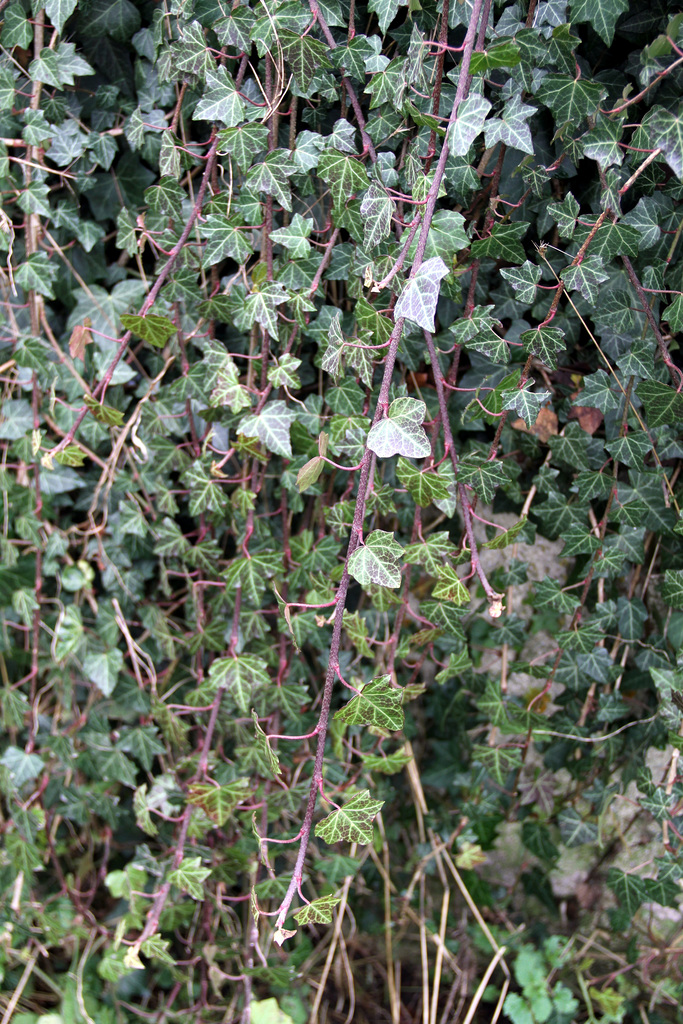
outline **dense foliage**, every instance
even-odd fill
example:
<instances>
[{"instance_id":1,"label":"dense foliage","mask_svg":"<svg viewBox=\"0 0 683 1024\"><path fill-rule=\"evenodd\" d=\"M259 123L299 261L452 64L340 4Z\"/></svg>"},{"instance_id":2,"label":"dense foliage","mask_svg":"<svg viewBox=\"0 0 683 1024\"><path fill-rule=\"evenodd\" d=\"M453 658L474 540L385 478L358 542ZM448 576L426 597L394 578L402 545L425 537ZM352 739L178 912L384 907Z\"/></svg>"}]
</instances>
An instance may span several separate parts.
<instances>
[{"instance_id":1,"label":"dense foliage","mask_svg":"<svg viewBox=\"0 0 683 1024\"><path fill-rule=\"evenodd\" d=\"M683 16L662 0L438 0L163 0L2 0L0 87L0 314L0 493L0 715L2 1024L131 1024L138 1021L246 1022L511 1020L513 1024L679 1020L683 787L678 771L683 691L683 553L679 482L683 396L677 332L682 329Z\"/></svg>"}]
</instances>

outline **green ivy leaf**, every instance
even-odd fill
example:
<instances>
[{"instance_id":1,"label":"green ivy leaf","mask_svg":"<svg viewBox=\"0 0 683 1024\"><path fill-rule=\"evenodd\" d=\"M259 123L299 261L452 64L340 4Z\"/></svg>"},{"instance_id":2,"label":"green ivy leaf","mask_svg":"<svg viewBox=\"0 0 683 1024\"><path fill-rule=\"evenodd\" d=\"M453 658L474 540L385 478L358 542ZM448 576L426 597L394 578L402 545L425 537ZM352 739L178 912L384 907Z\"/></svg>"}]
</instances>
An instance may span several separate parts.
<instances>
[{"instance_id":1,"label":"green ivy leaf","mask_svg":"<svg viewBox=\"0 0 683 1024\"><path fill-rule=\"evenodd\" d=\"M531 304L535 301L538 282L541 276L541 268L527 260L520 267L501 268L500 273L505 279L509 280L515 292L516 299L521 302Z\"/></svg>"},{"instance_id":2,"label":"green ivy leaf","mask_svg":"<svg viewBox=\"0 0 683 1024\"><path fill-rule=\"evenodd\" d=\"M330 924L332 921L334 908L341 902L341 897L335 897L331 895L327 895L319 898L309 903L305 906L294 912L293 916L299 925L314 924Z\"/></svg>"},{"instance_id":3,"label":"green ivy leaf","mask_svg":"<svg viewBox=\"0 0 683 1024\"><path fill-rule=\"evenodd\" d=\"M349 725L368 725L392 731L402 730L404 723L404 715L402 705L402 690L392 687L389 675L383 675L366 684L358 695L354 697L342 708L335 713L334 718Z\"/></svg>"},{"instance_id":4,"label":"green ivy leaf","mask_svg":"<svg viewBox=\"0 0 683 1024\"><path fill-rule=\"evenodd\" d=\"M369 792L363 791L347 801L345 805L318 822L315 829L315 836L330 844L341 842L357 843L365 846L373 840L373 821L385 801L371 800Z\"/></svg>"},{"instance_id":5,"label":"green ivy leaf","mask_svg":"<svg viewBox=\"0 0 683 1024\"><path fill-rule=\"evenodd\" d=\"M207 70L206 77L206 91L194 110L193 120L219 121L228 128L237 126L241 121L245 120L245 106L225 66L219 66L217 70Z\"/></svg>"},{"instance_id":6,"label":"green ivy leaf","mask_svg":"<svg viewBox=\"0 0 683 1024\"><path fill-rule=\"evenodd\" d=\"M121 322L125 329L130 331L138 337L157 348L163 348L171 337L177 332L177 327L166 317L149 313L144 316L125 314L121 315Z\"/></svg>"},{"instance_id":7,"label":"green ivy leaf","mask_svg":"<svg viewBox=\"0 0 683 1024\"><path fill-rule=\"evenodd\" d=\"M238 656L215 659L209 670L209 679L214 690L223 687L229 691L237 706L244 714L248 714L253 694L255 690L269 685L269 678L267 666L263 659L255 655L249 654L242 654Z\"/></svg>"},{"instance_id":8,"label":"green ivy leaf","mask_svg":"<svg viewBox=\"0 0 683 1024\"><path fill-rule=\"evenodd\" d=\"M364 247L368 250L375 247L389 235L391 228L391 220L394 210L394 204L382 186L373 182L370 186L360 206L361 215L364 219Z\"/></svg>"},{"instance_id":9,"label":"green ivy leaf","mask_svg":"<svg viewBox=\"0 0 683 1024\"><path fill-rule=\"evenodd\" d=\"M591 255L584 258L579 264L568 267L561 271L561 276L566 286L573 290L578 290L588 302L594 305L598 304L599 288L600 284L607 280L609 275L605 272L602 259Z\"/></svg>"},{"instance_id":10,"label":"green ivy leaf","mask_svg":"<svg viewBox=\"0 0 683 1024\"><path fill-rule=\"evenodd\" d=\"M533 382L529 381L522 387L503 391L501 395L504 409L513 410L523 419L528 428L534 425L541 408L552 395L549 391L532 392Z\"/></svg>"},{"instance_id":11,"label":"green ivy leaf","mask_svg":"<svg viewBox=\"0 0 683 1024\"><path fill-rule=\"evenodd\" d=\"M198 901L203 900L205 895L204 882L211 876L211 869L201 867L201 856L191 858L184 857L179 867L169 874L169 881L178 888L189 893L192 898Z\"/></svg>"},{"instance_id":12,"label":"green ivy leaf","mask_svg":"<svg viewBox=\"0 0 683 1024\"><path fill-rule=\"evenodd\" d=\"M629 6L628 0L609 0L609 2L601 2L601 0L572 0L570 6L572 23L589 23L601 37L608 47L612 44L616 23L622 13L628 12Z\"/></svg>"},{"instance_id":13,"label":"green ivy leaf","mask_svg":"<svg viewBox=\"0 0 683 1024\"><path fill-rule=\"evenodd\" d=\"M565 350L564 336L563 331L557 328L541 326L535 329L523 332L520 336L525 352L535 356L551 369L557 369L558 363L558 355Z\"/></svg>"},{"instance_id":14,"label":"green ivy leaf","mask_svg":"<svg viewBox=\"0 0 683 1024\"><path fill-rule=\"evenodd\" d=\"M310 35L299 35L280 28L278 37L285 59L290 65L298 84L307 92L317 71L322 68L329 68L333 66L328 58L328 50L325 44Z\"/></svg>"},{"instance_id":15,"label":"green ivy leaf","mask_svg":"<svg viewBox=\"0 0 683 1024\"><path fill-rule=\"evenodd\" d=\"M187 790L187 801L194 806L200 807L208 817L220 827L224 825L234 809L249 798L251 788L249 779L241 778L224 785L217 785L213 783L189 783Z\"/></svg>"},{"instance_id":16,"label":"green ivy leaf","mask_svg":"<svg viewBox=\"0 0 683 1024\"><path fill-rule=\"evenodd\" d=\"M407 488L416 503L422 507L428 507L434 499L442 499L448 497L448 484L434 472L421 471L411 463L403 458L399 458L397 466L397 477Z\"/></svg>"}]
</instances>

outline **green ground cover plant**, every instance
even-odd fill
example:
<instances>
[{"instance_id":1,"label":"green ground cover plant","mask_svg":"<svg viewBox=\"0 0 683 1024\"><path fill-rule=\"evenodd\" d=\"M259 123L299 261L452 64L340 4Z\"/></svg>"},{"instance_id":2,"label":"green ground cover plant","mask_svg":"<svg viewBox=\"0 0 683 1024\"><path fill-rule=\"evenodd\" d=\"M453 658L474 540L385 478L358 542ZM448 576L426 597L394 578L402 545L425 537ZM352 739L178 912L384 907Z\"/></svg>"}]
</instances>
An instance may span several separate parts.
<instances>
[{"instance_id":1,"label":"green ground cover plant","mask_svg":"<svg viewBox=\"0 0 683 1024\"><path fill-rule=\"evenodd\" d=\"M0 972L0 1024L407 1022L549 1024L681 1021L683 607L682 422L683 11L663 0L368 0L84 0L0 0L0 496Z\"/></svg>"}]
</instances>

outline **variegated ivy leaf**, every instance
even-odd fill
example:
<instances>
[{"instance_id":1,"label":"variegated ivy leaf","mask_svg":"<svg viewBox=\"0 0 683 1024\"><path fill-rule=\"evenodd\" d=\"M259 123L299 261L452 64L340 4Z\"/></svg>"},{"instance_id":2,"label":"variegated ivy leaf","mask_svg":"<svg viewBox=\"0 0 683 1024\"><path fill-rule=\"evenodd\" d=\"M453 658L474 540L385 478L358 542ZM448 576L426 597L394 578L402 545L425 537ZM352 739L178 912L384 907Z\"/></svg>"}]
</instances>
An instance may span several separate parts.
<instances>
[{"instance_id":1,"label":"variegated ivy leaf","mask_svg":"<svg viewBox=\"0 0 683 1024\"><path fill-rule=\"evenodd\" d=\"M509 352L507 342L497 334L494 328L503 329L500 321L494 318L489 311L493 309L493 306L475 306L470 316L459 320L449 328L457 343L473 349L488 357L493 362L506 364L509 360Z\"/></svg>"},{"instance_id":2,"label":"variegated ivy leaf","mask_svg":"<svg viewBox=\"0 0 683 1024\"><path fill-rule=\"evenodd\" d=\"M311 244L308 239L314 223L312 218L305 218L297 212L292 218L288 227L272 231L270 236L272 240L286 247L294 260L306 257L311 249Z\"/></svg>"},{"instance_id":3,"label":"variegated ivy leaf","mask_svg":"<svg viewBox=\"0 0 683 1024\"><path fill-rule=\"evenodd\" d=\"M342 807L333 812L317 823L314 834L328 844L339 842L357 843L361 845L366 845L372 841L373 833L373 820L383 805L383 801L371 799L369 791L364 791L353 797Z\"/></svg>"},{"instance_id":4,"label":"variegated ivy leaf","mask_svg":"<svg viewBox=\"0 0 683 1024\"><path fill-rule=\"evenodd\" d=\"M503 408L515 411L524 421L529 429L535 423L541 408L551 396L550 391L535 392L531 390L533 383L528 380L523 387L502 391Z\"/></svg>"},{"instance_id":5,"label":"variegated ivy leaf","mask_svg":"<svg viewBox=\"0 0 683 1024\"><path fill-rule=\"evenodd\" d=\"M354 697L342 708L335 713L334 718L350 725L368 725L392 731L397 731L403 728L404 718L401 689L393 687L389 675L383 675L366 684L358 695Z\"/></svg>"},{"instance_id":6,"label":"variegated ivy leaf","mask_svg":"<svg viewBox=\"0 0 683 1024\"><path fill-rule=\"evenodd\" d=\"M393 533L375 529L366 539L365 543L358 547L349 558L348 565L349 573L363 586L374 584L395 589L400 586L401 573L398 561L402 554L402 548L394 539Z\"/></svg>"},{"instance_id":7,"label":"variegated ivy leaf","mask_svg":"<svg viewBox=\"0 0 683 1024\"><path fill-rule=\"evenodd\" d=\"M518 301L529 304L534 304L536 293L536 286L541 276L541 268L527 260L520 267L501 268L500 272L503 277L509 280L516 294L515 296Z\"/></svg>"},{"instance_id":8,"label":"variegated ivy leaf","mask_svg":"<svg viewBox=\"0 0 683 1024\"><path fill-rule=\"evenodd\" d=\"M227 689L238 707L244 714L248 714L254 690L268 685L269 677L266 662L260 657L250 654L243 654L233 657L218 658L212 664L209 670L209 678L212 688L216 689L221 686Z\"/></svg>"},{"instance_id":9,"label":"variegated ivy leaf","mask_svg":"<svg viewBox=\"0 0 683 1024\"><path fill-rule=\"evenodd\" d=\"M426 403L407 397L400 397L391 403L386 417L380 420L371 427L367 441L368 448L381 458L388 458L396 454L411 458L424 458L431 454L431 444L422 425L426 412Z\"/></svg>"},{"instance_id":10,"label":"variegated ivy leaf","mask_svg":"<svg viewBox=\"0 0 683 1024\"><path fill-rule=\"evenodd\" d=\"M571 192L568 192L561 203L555 202L548 203L547 210L548 214L556 221L559 235L563 238L572 238L575 230L576 224L580 209L579 204Z\"/></svg>"},{"instance_id":11,"label":"variegated ivy leaf","mask_svg":"<svg viewBox=\"0 0 683 1024\"><path fill-rule=\"evenodd\" d=\"M391 228L391 220L394 209L394 204L382 186L377 183L373 182L368 189L360 207L360 211L364 221L364 249L369 250L376 246L389 235Z\"/></svg>"},{"instance_id":12,"label":"variegated ivy leaf","mask_svg":"<svg viewBox=\"0 0 683 1024\"><path fill-rule=\"evenodd\" d=\"M278 360L277 366L269 368L267 372L267 377L270 383L277 387L285 386L291 388L301 388L301 381L296 371L301 364L301 359L294 356L289 353L283 353Z\"/></svg>"},{"instance_id":13,"label":"variegated ivy leaf","mask_svg":"<svg viewBox=\"0 0 683 1024\"><path fill-rule=\"evenodd\" d=\"M485 127L485 143L488 148L500 142L511 148L533 155L534 149L528 119L536 112L536 108L523 103L519 94L510 99L506 104L501 117L488 120Z\"/></svg>"},{"instance_id":14,"label":"variegated ivy leaf","mask_svg":"<svg viewBox=\"0 0 683 1024\"><path fill-rule=\"evenodd\" d=\"M296 413L289 408L284 401L276 400L266 404L260 413L243 417L238 426L238 432L250 437L258 437L266 449L275 453L290 458L292 454L290 438L290 426L296 419Z\"/></svg>"},{"instance_id":15,"label":"variegated ivy leaf","mask_svg":"<svg viewBox=\"0 0 683 1024\"><path fill-rule=\"evenodd\" d=\"M425 261L416 272L406 283L396 304L394 312L395 318L405 317L431 333L435 330L435 314L438 301L441 281L450 271L441 257L437 256Z\"/></svg>"},{"instance_id":16,"label":"variegated ivy leaf","mask_svg":"<svg viewBox=\"0 0 683 1024\"><path fill-rule=\"evenodd\" d=\"M579 264L571 266L562 270L560 275L567 286L574 290L578 290L585 299L594 305L598 303L599 285L608 279L609 275L605 272L602 258L595 256L586 256Z\"/></svg>"},{"instance_id":17,"label":"variegated ivy leaf","mask_svg":"<svg viewBox=\"0 0 683 1024\"><path fill-rule=\"evenodd\" d=\"M235 127L245 119L245 106L225 66L220 66L216 71L208 70L206 74L207 89L194 110L193 120L220 121L227 127Z\"/></svg>"},{"instance_id":18,"label":"variegated ivy leaf","mask_svg":"<svg viewBox=\"0 0 683 1024\"><path fill-rule=\"evenodd\" d=\"M669 165L678 177L683 180L683 119L661 108L657 108L649 121L650 138L653 146L661 149Z\"/></svg>"},{"instance_id":19,"label":"variegated ivy leaf","mask_svg":"<svg viewBox=\"0 0 683 1024\"><path fill-rule=\"evenodd\" d=\"M476 94L469 97L459 104L456 121L451 125L448 135L448 143L451 155L455 157L464 156L468 153L470 147L483 128L487 116L491 108L491 103L482 96Z\"/></svg>"},{"instance_id":20,"label":"variegated ivy leaf","mask_svg":"<svg viewBox=\"0 0 683 1024\"><path fill-rule=\"evenodd\" d=\"M330 323L328 334L328 345L322 357L321 364L322 369L336 379L337 381L342 374L342 355L344 344L344 337L341 330L341 313L337 312L334 316Z\"/></svg>"},{"instance_id":21,"label":"variegated ivy leaf","mask_svg":"<svg viewBox=\"0 0 683 1024\"><path fill-rule=\"evenodd\" d=\"M294 912L293 916L299 925L312 924L330 924L332 920L333 909L341 902L341 897L335 897L331 895L327 895L317 899ZM282 1014L283 1018L287 1015Z\"/></svg>"}]
</instances>

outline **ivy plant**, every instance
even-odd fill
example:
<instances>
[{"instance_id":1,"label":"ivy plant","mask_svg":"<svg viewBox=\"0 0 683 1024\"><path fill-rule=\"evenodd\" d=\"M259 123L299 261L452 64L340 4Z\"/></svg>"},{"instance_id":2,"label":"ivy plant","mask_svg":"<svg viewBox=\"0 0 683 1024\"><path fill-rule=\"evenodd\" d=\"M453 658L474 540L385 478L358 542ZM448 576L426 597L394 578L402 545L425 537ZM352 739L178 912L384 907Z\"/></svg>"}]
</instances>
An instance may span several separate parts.
<instances>
[{"instance_id":1,"label":"ivy plant","mask_svg":"<svg viewBox=\"0 0 683 1024\"><path fill-rule=\"evenodd\" d=\"M683 561L680 472L683 401L681 239L683 184L683 16L672 6L640 0L235 0L0 0L0 377L0 621L1 935L6 1014L21 1023L171 1021L318 1021L323 999L349 1020L446 1020L461 993L468 1022L490 997L512 1023L642 1018L645 1005L673 1022L683 991L672 919L682 888ZM422 970L403 981L396 965L418 958Z\"/></svg>"}]
</instances>

